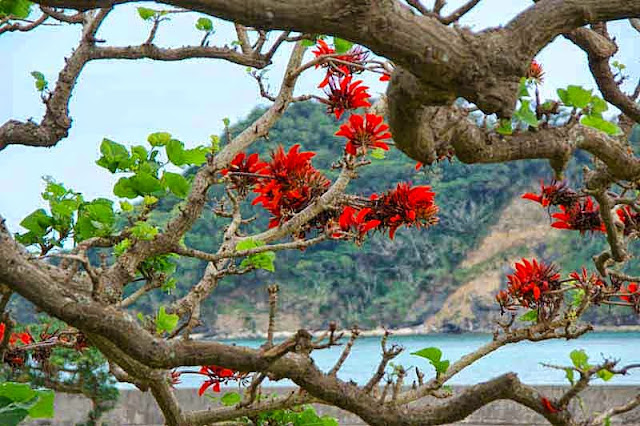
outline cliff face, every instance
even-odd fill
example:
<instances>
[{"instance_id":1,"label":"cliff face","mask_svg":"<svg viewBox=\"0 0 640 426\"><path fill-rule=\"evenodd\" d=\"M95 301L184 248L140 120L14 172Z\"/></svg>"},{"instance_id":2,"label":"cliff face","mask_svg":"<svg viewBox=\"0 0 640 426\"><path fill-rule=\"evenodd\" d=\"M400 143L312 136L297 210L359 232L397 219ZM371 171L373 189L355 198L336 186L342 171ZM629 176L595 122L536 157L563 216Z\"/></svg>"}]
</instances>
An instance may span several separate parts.
<instances>
[{"instance_id":1,"label":"cliff face","mask_svg":"<svg viewBox=\"0 0 640 426\"><path fill-rule=\"evenodd\" d=\"M530 202L517 197L512 199L502 211L496 223L490 227L489 232L476 248L469 251L465 259L459 266L460 272L470 278L463 280L460 286L447 296L440 310L425 321L424 325L429 330L439 331L452 329L469 331L492 330L494 322L500 317L494 297L499 290L505 288L505 275L510 272L508 267L522 258L537 257L540 253L540 246L559 237L562 231L549 227L549 216L545 210L537 207Z\"/></svg>"}]
</instances>

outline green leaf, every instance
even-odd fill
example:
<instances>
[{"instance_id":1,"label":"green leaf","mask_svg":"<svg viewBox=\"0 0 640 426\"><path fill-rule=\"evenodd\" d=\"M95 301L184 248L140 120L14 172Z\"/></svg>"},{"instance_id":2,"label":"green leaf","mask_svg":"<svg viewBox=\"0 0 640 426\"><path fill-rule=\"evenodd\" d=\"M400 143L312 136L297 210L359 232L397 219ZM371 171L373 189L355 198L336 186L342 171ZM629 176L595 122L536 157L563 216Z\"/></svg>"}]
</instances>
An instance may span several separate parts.
<instances>
[{"instance_id":1,"label":"green leaf","mask_svg":"<svg viewBox=\"0 0 640 426\"><path fill-rule=\"evenodd\" d=\"M107 236L112 234L115 221L115 213L113 209L112 201L107 199L101 198L82 204L78 212L78 219L74 228L76 241L82 241L95 236Z\"/></svg>"},{"instance_id":2,"label":"green leaf","mask_svg":"<svg viewBox=\"0 0 640 426\"><path fill-rule=\"evenodd\" d=\"M577 289L572 291L571 292L571 306L576 307L580 306L584 298L585 294L585 293L584 289Z\"/></svg>"},{"instance_id":3,"label":"green leaf","mask_svg":"<svg viewBox=\"0 0 640 426\"><path fill-rule=\"evenodd\" d=\"M527 84L527 79L523 76L520 80L518 92L518 96L521 97L527 97L529 96L529 92Z\"/></svg>"},{"instance_id":4,"label":"green leaf","mask_svg":"<svg viewBox=\"0 0 640 426\"><path fill-rule=\"evenodd\" d=\"M119 243L114 246L114 255L117 257L121 256L131 245L131 241L128 239L124 239Z\"/></svg>"},{"instance_id":5,"label":"green leaf","mask_svg":"<svg viewBox=\"0 0 640 426\"><path fill-rule=\"evenodd\" d=\"M143 204L146 206L150 206L156 204L159 200L157 197L148 195L145 195L143 199Z\"/></svg>"},{"instance_id":6,"label":"green leaf","mask_svg":"<svg viewBox=\"0 0 640 426\"><path fill-rule=\"evenodd\" d=\"M557 93L560 98L565 105L583 109L589 104L592 98L592 90L587 90L579 86L573 85L569 85L566 90L564 89L558 89Z\"/></svg>"},{"instance_id":7,"label":"green leaf","mask_svg":"<svg viewBox=\"0 0 640 426\"><path fill-rule=\"evenodd\" d=\"M37 71L33 71L32 73L31 71L31 75L35 80L35 85L38 91L42 92L48 88L48 83L43 73Z\"/></svg>"},{"instance_id":8,"label":"green leaf","mask_svg":"<svg viewBox=\"0 0 640 426\"><path fill-rule=\"evenodd\" d=\"M52 418L54 415L54 401L55 395L53 391L49 390L38 390L37 393L38 398L36 402L28 411L29 417L34 418Z\"/></svg>"},{"instance_id":9,"label":"green leaf","mask_svg":"<svg viewBox=\"0 0 640 426\"><path fill-rule=\"evenodd\" d=\"M151 240L159 233L158 229L154 226L146 222L142 221L138 221L131 229L131 234L136 238L142 240Z\"/></svg>"},{"instance_id":10,"label":"green leaf","mask_svg":"<svg viewBox=\"0 0 640 426\"><path fill-rule=\"evenodd\" d=\"M210 152L209 148L200 146L202 147L197 147L192 149L188 149L183 151L183 160L185 165L190 165L199 166L205 163L207 154Z\"/></svg>"},{"instance_id":11,"label":"green leaf","mask_svg":"<svg viewBox=\"0 0 640 426\"><path fill-rule=\"evenodd\" d=\"M151 134L150 134L147 139L147 140L151 146L156 147L161 146L165 146L171 139L171 134L167 132L156 132Z\"/></svg>"},{"instance_id":12,"label":"green leaf","mask_svg":"<svg viewBox=\"0 0 640 426\"><path fill-rule=\"evenodd\" d=\"M144 20L149 20L155 16L157 12L155 10L143 7L138 7L137 10L140 17Z\"/></svg>"},{"instance_id":13,"label":"green leaf","mask_svg":"<svg viewBox=\"0 0 640 426\"><path fill-rule=\"evenodd\" d=\"M136 191L130 178L122 177L117 182L114 186L113 192L117 197L126 198L132 199L137 197L138 195L137 191Z\"/></svg>"},{"instance_id":14,"label":"green leaf","mask_svg":"<svg viewBox=\"0 0 640 426\"><path fill-rule=\"evenodd\" d=\"M165 171L163 175L163 180L166 184L167 188L175 195L180 198L185 198L188 194L190 188L190 184L184 176L180 174Z\"/></svg>"},{"instance_id":15,"label":"green leaf","mask_svg":"<svg viewBox=\"0 0 640 426\"><path fill-rule=\"evenodd\" d=\"M242 399L242 398L238 393L234 392L228 392L221 397L221 403L226 406L233 406L239 403Z\"/></svg>"},{"instance_id":16,"label":"green leaf","mask_svg":"<svg viewBox=\"0 0 640 426\"><path fill-rule=\"evenodd\" d=\"M518 318L520 321L527 322L536 322L538 319L538 314L537 310L531 310L529 311Z\"/></svg>"},{"instance_id":17,"label":"green leaf","mask_svg":"<svg viewBox=\"0 0 640 426\"><path fill-rule=\"evenodd\" d=\"M572 361L574 366L579 369L587 369L590 367L588 363L588 356L584 350L580 349L581 350L574 350L570 353L570 357Z\"/></svg>"},{"instance_id":18,"label":"green leaf","mask_svg":"<svg viewBox=\"0 0 640 426\"><path fill-rule=\"evenodd\" d=\"M148 156L148 152L145 147L144 147L140 145L136 145L131 148L132 156L130 157L134 160L138 160L138 162L144 161L146 160Z\"/></svg>"},{"instance_id":19,"label":"green leaf","mask_svg":"<svg viewBox=\"0 0 640 426\"><path fill-rule=\"evenodd\" d=\"M614 373L606 369L602 369L597 372L597 376L603 380L604 381L608 381L612 378L614 377Z\"/></svg>"},{"instance_id":20,"label":"green leaf","mask_svg":"<svg viewBox=\"0 0 640 426\"><path fill-rule=\"evenodd\" d=\"M571 368L565 368L565 374L568 381L569 381L571 385L574 385L575 381L574 380L574 370Z\"/></svg>"},{"instance_id":21,"label":"green leaf","mask_svg":"<svg viewBox=\"0 0 640 426\"><path fill-rule=\"evenodd\" d=\"M583 125L594 128L603 132L609 135L613 135L613 136L621 134L622 130L614 123L605 120L595 115L586 115L588 116L583 116L580 122Z\"/></svg>"},{"instance_id":22,"label":"green leaf","mask_svg":"<svg viewBox=\"0 0 640 426\"><path fill-rule=\"evenodd\" d=\"M499 124L500 125L496 128L496 132L503 135L511 135L513 132L511 119L500 119Z\"/></svg>"},{"instance_id":23,"label":"green leaf","mask_svg":"<svg viewBox=\"0 0 640 426\"><path fill-rule=\"evenodd\" d=\"M315 46L316 42L315 38L314 40L305 39L303 40L302 41L302 45L305 47L311 47Z\"/></svg>"},{"instance_id":24,"label":"green leaf","mask_svg":"<svg viewBox=\"0 0 640 426\"><path fill-rule=\"evenodd\" d=\"M123 212L129 212L133 211L134 208L132 204L127 201L121 201L120 203L120 207Z\"/></svg>"},{"instance_id":25,"label":"green leaf","mask_svg":"<svg viewBox=\"0 0 640 426\"><path fill-rule=\"evenodd\" d=\"M228 117L224 117L222 120L225 127L229 127L230 125L230 119Z\"/></svg>"},{"instance_id":26,"label":"green leaf","mask_svg":"<svg viewBox=\"0 0 640 426\"><path fill-rule=\"evenodd\" d=\"M202 17L197 20L197 21L195 25L196 29L197 29L201 31L209 32L213 31L213 24L211 20L208 18Z\"/></svg>"},{"instance_id":27,"label":"green leaf","mask_svg":"<svg viewBox=\"0 0 640 426\"><path fill-rule=\"evenodd\" d=\"M185 164L184 153L184 144L180 141L175 139L171 139L165 146L166 151L169 161L173 164L177 166L181 166L181 165Z\"/></svg>"},{"instance_id":28,"label":"green leaf","mask_svg":"<svg viewBox=\"0 0 640 426\"><path fill-rule=\"evenodd\" d=\"M96 161L96 164L101 167L108 169L111 173L115 173L117 171L128 171L131 165L131 159L128 151L125 146L117 143L106 138L104 138L100 146L100 150L102 157Z\"/></svg>"},{"instance_id":29,"label":"green leaf","mask_svg":"<svg viewBox=\"0 0 640 426\"><path fill-rule=\"evenodd\" d=\"M139 172L130 178L129 179L132 188L136 191L138 195L142 196L152 194L156 192L162 191L164 187L161 181L157 178L148 173Z\"/></svg>"},{"instance_id":30,"label":"green leaf","mask_svg":"<svg viewBox=\"0 0 640 426\"><path fill-rule=\"evenodd\" d=\"M538 121L535 112L531 110L530 101L526 100L522 100L520 109L514 113L514 118L525 123L530 126L534 127L538 127Z\"/></svg>"},{"instance_id":31,"label":"green leaf","mask_svg":"<svg viewBox=\"0 0 640 426\"><path fill-rule=\"evenodd\" d=\"M173 331L177 325L179 318L178 314L167 314L164 306L161 306L156 317L156 330L158 334L165 332L169 333Z\"/></svg>"},{"instance_id":32,"label":"green leaf","mask_svg":"<svg viewBox=\"0 0 640 426\"><path fill-rule=\"evenodd\" d=\"M246 259L241 262L240 267L244 267L253 266L258 269L263 269L271 272L275 272L275 267L274 262L276 257L275 252L271 251L268 251L260 253L251 255Z\"/></svg>"},{"instance_id":33,"label":"green leaf","mask_svg":"<svg viewBox=\"0 0 640 426\"><path fill-rule=\"evenodd\" d=\"M220 151L220 140L219 136L215 135L210 135L210 148L212 153L214 154Z\"/></svg>"},{"instance_id":34,"label":"green leaf","mask_svg":"<svg viewBox=\"0 0 640 426\"><path fill-rule=\"evenodd\" d=\"M442 352L439 348L435 347L428 347L415 352L411 353L411 355L419 356L435 362L440 361L442 356Z\"/></svg>"},{"instance_id":35,"label":"green leaf","mask_svg":"<svg viewBox=\"0 0 640 426\"><path fill-rule=\"evenodd\" d=\"M45 235L48 231L48 229L53 223L53 218L48 216L44 209L38 209L30 214L20 222L21 226L31 232L35 235L41 237Z\"/></svg>"},{"instance_id":36,"label":"green leaf","mask_svg":"<svg viewBox=\"0 0 640 426\"><path fill-rule=\"evenodd\" d=\"M19 19L23 19L29 16L32 4L29 0L0 0L0 17L8 16L12 16Z\"/></svg>"},{"instance_id":37,"label":"green leaf","mask_svg":"<svg viewBox=\"0 0 640 426\"><path fill-rule=\"evenodd\" d=\"M30 384L9 382L0 383L0 397L6 397L10 400L14 402L25 402L32 399L36 396L36 391L30 388Z\"/></svg>"},{"instance_id":38,"label":"green leaf","mask_svg":"<svg viewBox=\"0 0 640 426\"><path fill-rule=\"evenodd\" d=\"M611 422L610 417L607 417L604 419L603 426L611 426Z\"/></svg>"},{"instance_id":39,"label":"green leaf","mask_svg":"<svg viewBox=\"0 0 640 426\"><path fill-rule=\"evenodd\" d=\"M370 152L372 153L370 154L372 158L381 160L385 159L385 150L384 150L381 148L376 148Z\"/></svg>"},{"instance_id":40,"label":"green leaf","mask_svg":"<svg viewBox=\"0 0 640 426\"><path fill-rule=\"evenodd\" d=\"M170 278L164 282L161 287L162 290L167 293L170 294L176 289L177 281L175 278Z\"/></svg>"},{"instance_id":41,"label":"green leaf","mask_svg":"<svg viewBox=\"0 0 640 426\"><path fill-rule=\"evenodd\" d=\"M591 114L589 115L594 115L601 116L602 112L604 112L608 110L608 104L601 98L597 96L593 96L591 100Z\"/></svg>"},{"instance_id":42,"label":"green leaf","mask_svg":"<svg viewBox=\"0 0 640 426\"><path fill-rule=\"evenodd\" d=\"M336 37L333 38L336 53L344 53L348 51L353 47L353 43L349 41Z\"/></svg>"},{"instance_id":43,"label":"green leaf","mask_svg":"<svg viewBox=\"0 0 640 426\"><path fill-rule=\"evenodd\" d=\"M253 266L258 269L264 269L274 273L275 270L274 261L276 257L275 252L271 251L261 252L263 253L252 254L241 262L240 267L244 268L245 267ZM242 251L266 245L261 241L249 238L240 242L236 246L236 251Z\"/></svg>"},{"instance_id":44,"label":"green leaf","mask_svg":"<svg viewBox=\"0 0 640 426\"><path fill-rule=\"evenodd\" d=\"M428 359L433 367L435 368L437 375L439 375L446 372L451 362L447 360L441 360L442 354L441 349L434 347L428 347L412 353L410 354L417 356Z\"/></svg>"}]
</instances>

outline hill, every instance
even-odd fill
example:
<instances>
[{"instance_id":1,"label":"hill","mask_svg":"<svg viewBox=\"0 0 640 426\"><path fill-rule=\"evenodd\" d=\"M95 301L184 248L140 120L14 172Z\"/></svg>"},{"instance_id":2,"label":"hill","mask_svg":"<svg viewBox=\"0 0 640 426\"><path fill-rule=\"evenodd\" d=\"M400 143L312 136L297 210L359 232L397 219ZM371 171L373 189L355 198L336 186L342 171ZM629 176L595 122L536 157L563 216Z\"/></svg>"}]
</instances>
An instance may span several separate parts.
<instances>
[{"instance_id":1,"label":"hill","mask_svg":"<svg viewBox=\"0 0 640 426\"><path fill-rule=\"evenodd\" d=\"M505 285L504 277L513 262L523 256L535 256L562 264L567 272L590 264L590 259L604 244L602 236L581 236L577 233L557 231L549 226L549 216L545 211L518 197L527 189L537 189L539 179L550 177L550 168L542 161L514 162L509 164L468 166L457 162L443 162L423 172L415 173L415 162L393 149L384 159L373 161L350 186L350 192L366 195L393 187L397 182L409 180L415 183L433 185L440 210L438 225L427 230L401 229L394 240L376 234L360 247L350 243L330 241L305 250L278 253L275 273L259 271L246 276L226 279L203 307L203 317L209 326L208 332L219 334L262 331L266 325L267 310L265 286L273 281L281 285L281 325L292 331L301 326L313 328L326 327L328 321L336 321L346 328L355 322L363 328L388 327L411 327L427 330L488 330L499 312L493 298L500 287ZM302 149L317 152L313 163L332 177L337 173L329 168L340 148L340 141L333 136L338 126L320 105L308 102L293 105L271 131L268 139L257 144L257 151L264 155L281 143L287 146L300 142ZM220 238L222 222L210 214L198 221L186 239L188 244L203 250L213 250ZM180 288L184 289L196 282L205 267L204 262L188 261L180 264L178 269ZM635 324L637 319L626 311L602 309L591 316L600 324ZM257 108L251 115L230 130L235 134L245 128L262 110ZM580 160L568 169L569 180L580 179ZM259 209L253 209L259 218L258 225L265 226L266 214ZM160 212L168 212L176 205L169 200L160 207Z\"/></svg>"}]
</instances>

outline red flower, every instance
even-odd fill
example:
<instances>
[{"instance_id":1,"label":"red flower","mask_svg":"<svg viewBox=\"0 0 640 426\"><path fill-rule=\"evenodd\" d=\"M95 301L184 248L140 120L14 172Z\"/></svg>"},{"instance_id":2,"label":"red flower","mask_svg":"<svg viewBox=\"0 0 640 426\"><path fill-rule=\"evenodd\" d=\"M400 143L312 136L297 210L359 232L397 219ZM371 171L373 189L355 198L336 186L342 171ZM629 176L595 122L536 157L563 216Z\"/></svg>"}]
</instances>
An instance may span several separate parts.
<instances>
[{"instance_id":1,"label":"red flower","mask_svg":"<svg viewBox=\"0 0 640 426\"><path fill-rule=\"evenodd\" d=\"M23 332L21 333L12 333L9 340L9 344L11 345L15 345L18 341L18 340L22 342L22 344L27 345L33 343L33 339L31 335L27 332Z\"/></svg>"},{"instance_id":2,"label":"red flower","mask_svg":"<svg viewBox=\"0 0 640 426\"><path fill-rule=\"evenodd\" d=\"M391 77L391 75L385 72L386 73L383 73L379 80L379 81L383 82L388 81L390 81Z\"/></svg>"},{"instance_id":3,"label":"red flower","mask_svg":"<svg viewBox=\"0 0 640 426\"><path fill-rule=\"evenodd\" d=\"M341 230L347 232L353 227L360 237L364 236L369 231L379 226L382 221L375 219L367 219L368 216L371 216L372 210L371 208L365 208L358 210L350 206L346 206L341 214L339 218L339 225Z\"/></svg>"},{"instance_id":4,"label":"red flower","mask_svg":"<svg viewBox=\"0 0 640 426\"><path fill-rule=\"evenodd\" d=\"M361 85L363 81L359 80L352 82L352 76L348 75L341 79L331 78L329 81L329 89L325 91L328 99L321 99L322 102L328 105L327 109L328 113L334 113L337 120L340 119L345 110L348 110L371 106L367 99L371 96L366 91L369 87Z\"/></svg>"},{"instance_id":5,"label":"red flower","mask_svg":"<svg viewBox=\"0 0 640 426\"><path fill-rule=\"evenodd\" d=\"M438 209L434 201L435 193L431 191L431 186L417 186L412 188L409 183L399 183L396 188L379 197L374 194L371 199L374 213L373 217L381 222L380 227L389 228L389 235L392 240L396 231L401 225L421 227L427 227L435 224L438 220L436 216Z\"/></svg>"},{"instance_id":6,"label":"red flower","mask_svg":"<svg viewBox=\"0 0 640 426\"><path fill-rule=\"evenodd\" d=\"M247 374L215 365L210 365L208 366L202 366L199 373L208 377L199 389L198 393L201 397L210 386L214 392L220 392L221 384L225 384L230 381L243 379Z\"/></svg>"},{"instance_id":7,"label":"red flower","mask_svg":"<svg viewBox=\"0 0 640 426\"><path fill-rule=\"evenodd\" d=\"M272 160L261 171L265 178L259 180L255 186L254 192L261 194L253 201L253 205L260 204L274 216L270 222L269 227L277 226L305 208L308 204L323 193L330 184L329 180L320 172L313 167L310 160L316 153L310 152L299 152L300 145L295 145L285 154L282 145L272 155Z\"/></svg>"},{"instance_id":8,"label":"red flower","mask_svg":"<svg viewBox=\"0 0 640 426\"><path fill-rule=\"evenodd\" d=\"M541 402L547 412L551 413L555 413L559 412L559 410L553 406L553 405L550 400L544 397L541 397Z\"/></svg>"},{"instance_id":9,"label":"red flower","mask_svg":"<svg viewBox=\"0 0 640 426\"><path fill-rule=\"evenodd\" d=\"M266 166L266 163L260 161L257 153L252 154L247 157L244 152L239 152L234 158L231 162L228 168L223 169L220 173L226 176L230 172L257 173Z\"/></svg>"},{"instance_id":10,"label":"red flower","mask_svg":"<svg viewBox=\"0 0 640 426\"><path fill-rule=\"evenodd\" d=\"M329 46L328 45L323 39L319 39L317 40L316 49L318 50L313 50L312 52L316 57L316 58L323 55L327 55L334 54L336 53L335 49ZM316 67L319 66L318 64Z\"/></svg>"},{"instance_id":11,"label":"red flower","mask_svg":"<svg viewBox=\"0 0 640 426\"><path fill-rule=\"evenodd\" d=\"M524 193L521 198L531 200L539 203L543 206L546 207L550 205L570 205L574 203L577 198L577 194L572 190L566 186L566 182L558 182L554 180L550 185L545 185L541 179L540 183L541 187L541 191L539 195L534 193Z\"/></svg>"},{"instance_id":12,"label":"red flower","mask_svg":"<svg viewBox=\"0 0 640 426\"><path fill-rule=\"evenodd\" d=\"M384 150L389 150L388 145L382 140L391 138L391 133L388 132L389 126L382 123L384 117L373 114L368 114L362 115L352 114L349 118L348 122L340 126L339 131L334 135L339 136L343 136L349 139L344 150L349 154L355 156L366 152L368 148L380 148Z\"/></svg>"},{"instance_id":13,"label":"red flower","mask_svg":"<svg viewBox=\"0 0 640 426\"><path fill-rule=\"evenodd\" d=\"M601 287L605 286L604 282L597 274L593 273L589 276L587 269L583 267L580 273L577 271L572 272L569 276L573 279L577 281L583 287L589 285Z\"/></svg>"},{"instance_id":14,"label":"red flower","mask_svg":"<svg viewBox=\"0 0 640 426\"><path fill-rule=\"evenodd\" d=\"M553 214L552 217L559 220L551 224L552 228L577 230L583 233L588 231L597 232L606 232L605 226L600 216L598 207L594 205L593 201L589 196L583 202L577 201L569 207L563 205L559 206L562 212Z\"/></svg>"},{"instance_id":15,"label":"red flower","mask_svg":"<svg viewBox=\"0 0 640 426\"><path fill-rule=\"evenodd\" d=\"M6 327L4 323L0 323L0 344L3 341L4 337L4 335Z\"/></svg>"},{"instance_id":16,"label":"red flower","mask_svg":"<svg viewBox=\"0 0 640 426\"><path fill-rule=\"evenodd\" d=\"M508 282L507 291L501 291L496 298L502 308L513 309L516 304L525 307L541 307L549 301L546 296L548 292L559 289L561 285L560 282L560 275L553 264L547 265L534 259L531 261L523 258L520 263L516 263L514 274L507 275Z\"/></svg>"},{"instance_id":17,"label":"red flower","mask_svg":"<svg viewBox=\"0 0 640 426\"><path fill-rule=\"evenodd\" d=\"M543 83L544 73L542 66L535 60L532 60L529 69L527 73L527 78L533 79L534 80L538 83Z\"/></svg>"},{"instance_id":18,"label":"red flower","mask_svg":"<svg viewBox=\"0 0 640 426\"><path fill-rule=\"evenodd\" d=\"M620 220L624 226L624 235L627 236L637 231L638 227L640 223L640 214L630 207L632 206L626 205L616 210L617 215Z\"/></svg>"},{"instance_id":19,"label":"red flower","mask_svg":"<svg viewBox=\"0 0 640 426\"><path fill-rule=\"evenodd\" d=\"M231 174L230 178L233 183L233 188L237 189L244 193L248 187L253 186L259 179L257 175L268 164L260 160L257 152L248 156L243 152L239 152L230 163L228 168L223 169L219 172L224 176Z\"/></svg>"},{"instance_id":20,"label":"red flower","mask_svg":"<svg viewBox=\"0 0 640 426\"><path fill-rule=\"evenodd\" d=\"M312 52L317 58L324 55L335 55L335 61L328 61L321 64L317 64L316 68L321 66L328 69L326 75L318 87L322 88L327 85L332 77L336 77L340 78L353 74L362 72L368 56L368 52L358 45L342 55L336 55L335 49L331 47L322 39L318 39L316 49Z\"/></svg>"},{"instance_id":21,"label":"red flower","mask_svg":"<svg viewBox=\"0 0 640 426\"><path fill-rule=\"evenodd\" d=\"M632 282L627 285L626 289L622 288L622 292L627 294L620 296L621 299L629 303L635 304L640 303L640 287L638 283Z\"/></svg>"}]
</instances>

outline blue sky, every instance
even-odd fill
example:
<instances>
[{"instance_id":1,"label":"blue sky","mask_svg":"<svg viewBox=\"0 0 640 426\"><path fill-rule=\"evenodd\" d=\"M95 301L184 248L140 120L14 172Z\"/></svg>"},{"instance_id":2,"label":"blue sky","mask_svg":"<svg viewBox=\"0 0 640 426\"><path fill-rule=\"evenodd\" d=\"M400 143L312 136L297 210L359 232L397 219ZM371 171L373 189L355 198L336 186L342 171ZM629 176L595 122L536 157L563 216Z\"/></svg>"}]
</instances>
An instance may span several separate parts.
<instances>
[{"instance_id":1,"label":"blue sky","mask_svg":"<svg viewBox=\"0 0 640 426\"><path fill-rule=\"evenodd\" d=\"M209 135L220 133L224 116L233 121L242 118L257 105L264 104L254 80L246 75L244 67L217 60L193 60L165 64L148 60L134 61L101 61L89 63L81 75L70 104L73 125L69 137L50 149L11 146L0 152L0 215L6 219L11 231L20 231L19 222L34 209L45 206L39 196L43 189L42 176L49 176L84 194L86 199L101 197L114 198L111 189L116 178L93 163L99 156L99 144L104 137L129 145L143 143L149 133L166 130L190 147L207 142ZM45 74L51 86L79 37L79 28L72 26L41 27L31 33L11 33L0 36L0 124L11 118L25 120L31 117L39 121L44 110L29 72L37 70ZM588 71L585 54L560 37L541 52L538 58L545 68L546 76L543 94L552 97L556 88L576 83L592 89L596 87ZM140 44L145 40L150 25L139 18L133 5L118 6L107 20L98 36L110 45ZM503 24L530 3L526 1L485 0L464 19L463 24L479 29ZM630 89L640 75L640 36L625 21L611 24L611 29L622 49L616 59L625 64L632 78L624 87ZM198 45L201 34L193 27L196 15L173 15L172 20L161 25L156 44L164 46ZM230 44L235 38L231 24L215 21L216 32L210 40L213 45ZM276 89L286 61L287 48L277 55L268 75ZM298 85L298 93L319 93L315 87L322 75L312 72ZM368 80L372 94L383 92L385 87L374 78ZM451 10L464 1L448 1ZM296 141L279 141L285 144Z\"/></svg>"}]
</instances>

